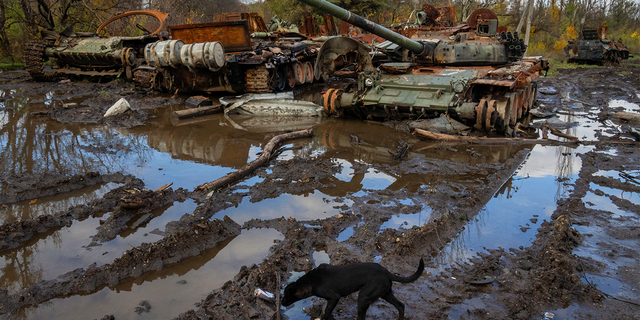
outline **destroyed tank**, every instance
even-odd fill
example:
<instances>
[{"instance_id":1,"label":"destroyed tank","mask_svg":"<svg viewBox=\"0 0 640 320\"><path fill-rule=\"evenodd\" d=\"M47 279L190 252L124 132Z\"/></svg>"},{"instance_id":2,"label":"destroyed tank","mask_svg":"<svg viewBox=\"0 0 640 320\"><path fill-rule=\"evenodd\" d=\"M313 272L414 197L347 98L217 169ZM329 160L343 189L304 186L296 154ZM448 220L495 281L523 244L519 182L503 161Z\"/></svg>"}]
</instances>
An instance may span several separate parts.
<instances>
[{"instance_id":1,"label":"destroyed tank","mask_svg":"<svg viewBox=\"0 0 640 320\"><path fill-rule=\"evenodd\" d=\"M516 33L504 32L498 33L497 17L486 9L474 12L469 19L469 28L455 28L446 32L417 34L411 39L374 23L324 0L300 0L306 3L389 41L392 45L385 44L382 49L390 62L383 62L375 69L371 63L369 48L346 38L334 38L324 44L315 64L316 72L327 78L335 74L336 63L343 56L356 55L355 61L359 62L357 83L342 89L329 88L323 97L324 110L335 115L345 114L370 119L415 119L447 114L480 130L508 133L520 118L527 114L536 99L537 87L535 80L548 66L548 62L540 57L523 58L526 47ZM432 19L438 19L431 13Z\"/></svg>"},{"instance_id":2,"label":"destroyed tank","mask_svg":"<svg viewBox=\"0 0 640 320\"><path fill-rule=\"evenodd\" d=\"M42 40L33 40L28 43L24 52L24 60L26 69L34 80L39 81L51 80L61 76L75 75L82 76L105 76L118 77L125 75L128 79L132 79L135 68L144 64L143 50L146 44L162 40L161 31L168 14L153 10L129 11L112 17L99 26L96 32L81 32L73 33L70 27L60 33L47 30L42 31ZM135 26L145 34L138 36L103 36L99 35L108 25L115 21L130 16L149 16L158 20L160 26L154 31L150 31L140 24ZM52 61L53 70L45 70L44 61Z\"/></svg>"},{"instance_id":3,"label":"destroyed tank","mask_svg":"<svg viewBox=\"0 0 640 320\"><path fill-rule=\"evenodd\" d=\"M309 41L305 41L306 37L297 33L297 29L283 27L284 23L266 25L261 17L254 13L228 13L216 15L216 21L206 23L175 25L168 27L172 40L156 44L149 44L144 52L148 65L155 68L152 83L154 89L172 92L176 90L183 92L226 92L237 93L241 92L260 93L276 92L317 81L312 63L315 59L320 45ZM166 51L170 57L165 59ZM158 47L169 48L165 50Z\"/></svg>"},{"instance_id":4,"label":"destroyed tank","mask_svg":"<svg viewBox=\"0 0 640 320\"><path fill-rule=\"evenodd\" d=\"M620 63L622 59L629 59L629 50L621 43L606 39L606 32L601 28L599 33L596 29L583 30L581 39L570 40L564 49L570 63L583 63L604 65L606 63Z\"/></svg>"}]
</instances>

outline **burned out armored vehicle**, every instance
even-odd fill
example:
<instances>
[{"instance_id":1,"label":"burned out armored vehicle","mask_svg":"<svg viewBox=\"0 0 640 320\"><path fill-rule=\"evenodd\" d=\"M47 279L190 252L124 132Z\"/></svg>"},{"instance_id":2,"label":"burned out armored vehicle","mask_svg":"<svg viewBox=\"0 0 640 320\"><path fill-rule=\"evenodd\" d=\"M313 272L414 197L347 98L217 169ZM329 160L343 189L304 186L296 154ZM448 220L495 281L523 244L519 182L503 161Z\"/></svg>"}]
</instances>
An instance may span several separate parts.
<instances>
[{"instance_id":1,"label":"burned out armored vehicle","mask_svg":"<svg viewBox=\"0 0 640 320\"><path fill-rule=\"evenodd\" d=\"M620 63L622 59L629 59L629 50L621 43L606 39L606 28L600 28L600 30L593 29L583 30L581 39L570 40L564 49L569 62L574 63L583 63L604 65L606 63Z\"/></svg>"},{"instance_id":2,"label":"burned out armored vehicle","mask_svg":"<svg viewBox=\"0 0 640 320\"><path fill-rule=\"evenodd\" d=\"M484 19L485 13L473 13L473 29L466 31L464 27L457 30L415 36L411 39L374 23L323 0L300 0L394 43L381 48L389 62L383 62L375 69L371 63L368 48L347 38L334 38L324 43L315 65L316 72L327 78L335 73L337 63L342 57L352 55L359 64L357 84L341 89L328 89L323 98L324 110L333 114L347 114L370 119L414 119L434 116L444 113L474 126L478 130L505 132L529 111L536 99L537 89L535 80L549 65L541 57L523 58L526 47L517 34L504 32L498 33L497 19Z\"/></svg>"},{"instance_id":3,"label":"burned out armored vehicle","mask_svg":"<svg viewBox=\"0 0 640 320\"><path fill-rule=\"evenodd\" d=\"M320 44L306 41L306 37L284 28L289 24L279 21L278 26L270 29L256 13L234 13L218 15L219 21L207 23L163 26L168 14L153 10L127 12L113 17L100 26L95 33L81 32L73 34L69 29L59 33L44 31L42 40L31 41L25 48L25 67L35 81L44 81L69 75L107 77L126 77L157 90L172 92L251 92L262 93L280 91L300 85L317 81L313 66ZM151 32L142 24L136 24L134 28L143 35L135 36L103 36L102 31L111 23L127 17L142 15L154 18L158 21ZM44 68L47 60L52 61L53 69Z\"/></svg>"},{"instance_id":4,"label":"burned out armored vehicle","mask_svg":"<svg viewBox=\"0 0 640 320\"><path fill-rule=\"evenodd\" d=\"M107 76L118 77L125 75L128 79L132 79L134 69L145 64L144 55L144 49L147 44L162 40L161 32L164 26L164 22L168 15L156 10L144 10L140 11L132 11L115 16L104 22L95 33L89 32L81 32L75 33L69 28L60 33L49 31L42 31L42 40L34 40L29 42L25 48L24 59L26 69L35 81L45 81L61 76L77 75L82 76ZM135 25L142 35L136 36L104 36L100 35L103 30L112 23L128 16L147 16L155 19L156 30L148 30L141 24ZM53 69L45 69L43 62L48 60L52 61Z\"/></svg>"},{"instance_id":5,"label":"burned out armored vehicle","mask_svg":"<svg viewBox=\"0 0 640 320\"><path fill-rule=\"evenodd\" d=\"M148 64L155 69L152 84L155 89L172 92L176 90L183 92L216 92L223 91L235 93L243 92L260 93L276 92L317 81L312 62L315 61L320 45L306 40L306 36L296 33L296 29L283 27L284 23L266 25L260 16L254 13L230 13L216 16L218 21L205 23L168 26L172 40L147 45L145 56Z\"/></svg>"}]
</instances>

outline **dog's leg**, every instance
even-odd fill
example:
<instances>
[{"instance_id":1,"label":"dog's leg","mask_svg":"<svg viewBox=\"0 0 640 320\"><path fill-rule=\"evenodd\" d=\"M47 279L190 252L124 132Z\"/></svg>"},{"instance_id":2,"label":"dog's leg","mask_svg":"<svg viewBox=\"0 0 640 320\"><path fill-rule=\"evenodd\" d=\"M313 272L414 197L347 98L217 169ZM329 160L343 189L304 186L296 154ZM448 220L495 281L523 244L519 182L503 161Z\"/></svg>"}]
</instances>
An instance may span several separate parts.
<instances>
[{"instance_id":1,"label":"dog's leg","mask_svg":"<svg viewBox=\"0 0 640 320\"><path fill-rule=\"evenodd\" d=\"M386 294L381 297L383 299L390 303L396 307L399 313L399 315L398 320L404 320L404 311L405 305L396 298L393 294L392 290L389 290Z\"/></svg>"},{"instance_id":2,"label":"dog's leg","mask_svg":"<svg viewBox=\"0 0 640 320\"><path fill-rule=\"evenodd\" d=\"M328 302L323 316L323 320L334 320L332 313L334 309L337 305L340 299L340 297L336 298L334 298L328 299Z\"/></svg>"},{"instance_id":3,"label":"dog's leg","mask_svg":"<svg viewBox=\"0 0 640 320\"><path fill-rule=\"evenodd\" d=\"M370 284L364 287L359 291L358 298L358 320L365 320L367 311L370 305L387 292L391 291L391 282L387 279L381 278L383 279L377 278L379 279L371 279Z\"/></svg>"}]
</instances>

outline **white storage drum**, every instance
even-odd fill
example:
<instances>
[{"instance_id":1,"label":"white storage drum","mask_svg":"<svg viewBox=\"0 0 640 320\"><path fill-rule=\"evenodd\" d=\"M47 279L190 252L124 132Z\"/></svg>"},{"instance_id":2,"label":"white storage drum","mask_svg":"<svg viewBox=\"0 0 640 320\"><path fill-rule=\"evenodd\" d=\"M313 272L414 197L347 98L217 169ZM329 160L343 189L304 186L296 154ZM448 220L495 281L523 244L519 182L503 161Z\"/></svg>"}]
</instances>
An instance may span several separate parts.
<instances>
[{"instance_id":1,"label":"white storage drum","mask_svg":"<svg viewBox=\"0 0 640 320\"><path fill-rule=\"evenodd\" d=\"M182 64L190 68L206 68L212 71L217 71L224 66L225 62L224 51L223 46L218 42L207 42L203 43L195 43L186 45L182 47L180 55L181 56Z\"/></svg>"},{"instance_id":2,"label":"white storage drum","mask_svg":"<svg viewBox=\"0 0 640 320\"><path fill-rule=\"evenodd\" d=\"M153 58L147 58L147 50L148 44L145 48L145 58L151 67L151 61L154 61L154 66L163 67L176 67L181 64L181 60L180 55L181 49L184 45L184 42L181 40L168 40L164 41L160 41L153 44L149 51L149 55L153 55Z\"/></svg>"},{"instance_id":3,"label":"white storage drum","mask_svg":"<svg viewBox=\"0 0 640 320\"><path fill-rule=\"evenodd\" d=\"M146 61L149 66L154 67L156 66L156 63L154 51L154 47L156 43L154 42L155 43L150 43L145 46L144 52L144 56Z\"/></svg>"}]
</instances>

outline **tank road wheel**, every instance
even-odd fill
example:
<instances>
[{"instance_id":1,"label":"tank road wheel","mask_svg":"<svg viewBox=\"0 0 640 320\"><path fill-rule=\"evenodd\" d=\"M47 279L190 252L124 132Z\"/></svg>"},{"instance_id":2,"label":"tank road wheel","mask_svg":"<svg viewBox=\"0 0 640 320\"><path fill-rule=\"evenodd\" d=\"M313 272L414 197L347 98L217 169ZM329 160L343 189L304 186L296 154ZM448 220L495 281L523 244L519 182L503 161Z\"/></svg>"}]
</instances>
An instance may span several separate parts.
<instances>
[{"instance_id":1,"label":"tank road wheel","mask_svg":"<svg viewBox=\"0 0 640 320\"><path fill-rule=\"evenodd\" d=\"M531 111L537 99L537 87L536 83L530 83L529 86L530 86L529 105L529 110L527 111Z\"/></svg>"},{"instance_id":2,"label":"tank road wheel","mask_svg":"<svg viewBox=\"0 0 640 320\"><path fill-rule=\"evenodd\" d=\"M476 116L476 123L474 127L475 129L479 130L483 130L486 117L487 113L487 100L483 98L478 104L475 108Z\"/></svg>"},{"instance_id":3,"label":"tank road wheel","mask_svg":"<svg viewBox=\"0 0 640 320\"><path fill-rule=\"evenodd\" d=\"M516 99L516 103L517 115L517 119L519 119L523 116L524 112L523 108L524 102L524 90L522 89L517 89L516 91L515 89Z\"/></svg>"},{"instance_id":4,"label":"tank road wheel","mask_svg":"<svg viewBox=\"0 0 640 320\"><path fill-rule=\"evenodd\" d=\"M509 127L510 119L510 100L505 96L502 100L496 101L495 107L497 113L497 117L494 124L494 128L500 133L507 132Z\"/></svg>"},{"instance_id":5,"label":"tank road wheel","mask_svg":"<svg viewBox=\"0 0 640 320\"><path fill-rule=\"evenodd\" d=\"M306 83L310 84L314 82L314 77L315 77L314 73L313 66L310 61L306 61L303 65L304 65L305 77Z\"/></svg>"},{"instance_id":6,"label":"tank road wheel","mask_svg":"<svg viewBox=\"0 0 640 320\"><path fill-rule=\"evenodd\" d=\"M269 84L269 72L265 65L260 66L247 70L245 76L245 92L256 93L267 93L271 92L271 88Z\"/></svg>"},{"instance_id":7,"label":"tank road wheel","mask_svg":"<svg viewBox=\"0 0 640 320\"><path fill-rule=\"evenodd\" d=\"M285 90L287 83L287 76L286 67L282 65L278 65L274 70L273 68L273 77L272 75L273 80L272 87L273 91L277 91L279 92Z\"/></svg>"},{"instance_id":8,"label":"tank road wheel","mask_svg":"<svg viewBox=\"0 0 640 320\"><path fill-rule=\"evenodd\" d=\"M26 69L34 81L48 81L52 80L56 76L55 73L44 73L44 67L43 62L45 58L44 52L47 45L46 41L33 40L28 43L24 51L24 61Z\"/></svg>"},{"instance_id":9,"label":"tank road wheel","mask_svg":"<svg viewBox=\"0 0 640 320\"><path fill-rule=\"evenodd\" d=\"M287 73L287 81L288 85L290 88L294 88L296 84L296 73L294 64L288 64L286 65Z\"/></svg>"},{"instance_id":10,"label":"tank road wheel","mask_svg":"<svg viewBox=\"0 0 640 320\"><path fill-rule=\"evenodd\" d=\"M321 80L322 79L322 75L320 70L316 70L313 66L312 68L315 82L317 82Z\"/></svg>"},{"instance_id":11,"label":"tank road wheel","mask_svg":"<svg viewBox=\"0 0 640 320\"><path fill-rule=\"evenodd\" d=\"M295 77L296 85L301 85L305 83L306 83L306 74L304 66L301 62L297 61L295 62L294 63L295 73Z\"/></svg>"}]
</instances>

